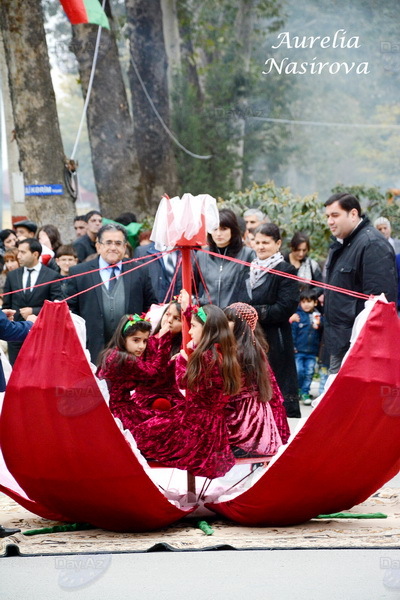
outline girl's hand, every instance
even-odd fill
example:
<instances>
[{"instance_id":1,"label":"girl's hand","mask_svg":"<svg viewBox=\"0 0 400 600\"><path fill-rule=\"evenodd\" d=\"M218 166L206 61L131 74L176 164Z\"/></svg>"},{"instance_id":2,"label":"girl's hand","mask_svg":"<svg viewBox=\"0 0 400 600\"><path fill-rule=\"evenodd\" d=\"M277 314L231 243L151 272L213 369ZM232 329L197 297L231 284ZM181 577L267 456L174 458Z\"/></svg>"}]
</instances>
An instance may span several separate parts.
<instances>
[{"instance_id":1,"label":"girl's hand","mask_svg":"<svg viewBox=\"0 0 400 600\"><path fill-rule=\"evenodd\" d=\"M188 360L188 356L185 350L183 348L182 350L181 348L180 353L186 361Z\"/></svg>"},{"instance_id":2,"label":"girl's hand","mask_svg":"<svg viewBox=\"0 0 400 600\"><path fill-rule=\"evenodd\" d=\"M170 330L169 324L166 320L162 325L160 330L159 331L158 336L161 337Z\"/></svg>"},{"instance_id":3,"label":"girl's hand","mask_svg":"<svg viewBox=\"0 0 400 600\"><path fill-rule=\"evenodd\" d=\"M171 361L175 361L179 355L181 353L178 353L174 355L170 358Z\"/></svg>"},{"instance_id":4,"label":"girl's hand","mask_svg":"<svg viewBox=\"0 0 400 600\"><path fill-rule=\"evenodd\" d=\"M161 320L161 327L159 331L155 334L155 337L158 339L164 335L165 331L165 327L168 327L167 331L169 328L168 318L165 312Z\"/></svg>"},{"instance_id":5,"label":"girl's hand","mask_svg":"<svg viewBox=\"0 0 400 600\"><path fill-rule=\"evenodd\" d=\"M190 297L188 293L185 289L182 289L179 295L178 300L178 301L181 306L182 311L184 312L189 305L190 299Z\"/></svg>"}]
</instances>

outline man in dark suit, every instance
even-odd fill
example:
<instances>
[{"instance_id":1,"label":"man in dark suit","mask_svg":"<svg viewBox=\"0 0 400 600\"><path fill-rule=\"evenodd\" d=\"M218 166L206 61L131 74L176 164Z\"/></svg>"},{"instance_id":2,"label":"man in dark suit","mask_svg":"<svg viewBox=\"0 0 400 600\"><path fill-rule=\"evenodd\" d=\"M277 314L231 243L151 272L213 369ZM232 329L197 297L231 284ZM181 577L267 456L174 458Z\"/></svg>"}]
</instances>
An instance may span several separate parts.
<instances>
[{"instance_id":1,"label":"man in dark suit","mask_svg":"<svg viewBox=\"0 0 400 600\"><path fill-rule=\"evenodd\" d=\"M68 293L70 297L83 292L67 301L71 310L85 319L87 334L87 345L93 362L96 363L99 354L111 338L123 314L140 313L148 310L152 303L157 303L148 274L146 266L130 271L138 265L134 263L128 263L124 260L127 239L125 230L121 225L108 224L99 229L96 247L99 256L94 259L75 266L70 269L70 275L83 274L69 280ZM103 283L92 289L88 288Z\"/></svg>"},{"instance_id":2,"label":"man in dark suit","mask_svg":"<svg viewBox=\"0 0 400 600\"><path fill-rule=\"evenodd\" d=\"M24 321L31 315L38 315L46 299L51 301L63 299L60 282L60 276L53 270L40 263L40 257L42 250L40 242L34 237L19 241L18 248L18 260L21 267L8 273L4 288L4 296L3 309L15 309L14 321ZM23 343L17 342L10 342L8 346L10 361L13 365ZM46 282L50 284L37 287L33 286ZM15 291L23 288L27 288L22 291ZM11 294L7 292L16 292Z\"/></svg>"},{"instance_id":3,"label":"man in dark suit","mask_svg":"<svg viewBox=\"0 0 400 600\"><path fill-rule=\"evenodd\" d=\"M153 289L159 303L169 300L173 296L179 294L182 287L182 280L180 272L176 277L174 283L173 290L170 290L171 283L174 277L180 252L176 251L164 255L155 260L153 260L157 251L153 242L137 247L134 252L134 258L143 258L143 262L154 261L149 263L147 267ZM168 298L166 297L169 291L172 291Z\"/></svg>"}]
</instances>

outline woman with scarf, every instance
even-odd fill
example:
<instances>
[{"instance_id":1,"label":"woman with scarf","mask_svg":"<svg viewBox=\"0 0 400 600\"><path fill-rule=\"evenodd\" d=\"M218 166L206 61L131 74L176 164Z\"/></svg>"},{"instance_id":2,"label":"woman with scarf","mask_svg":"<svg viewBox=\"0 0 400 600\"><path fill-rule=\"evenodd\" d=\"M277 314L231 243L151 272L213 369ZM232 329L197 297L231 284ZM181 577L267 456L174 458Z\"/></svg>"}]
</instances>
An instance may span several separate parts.
<instances>
[{"instance_id":1,"label":"woman with scarf","mask_svg":"<svg viewBox=\"0 0 400 600\"><path fill-rule=\"evenodd\" d=\"M284 398L284 404L288 417L300 417L299 396L292 335L289 319L296 310L299 302L299 290L297 281L268 271L272 269L289 274L295 274L295 268L285 261L280 251L282 241L278 226L272 223L260 225L255 231L255 249L257 258L252 261L249 278L246 283L248 292L251 299L249 303L257 310L259 321L269 345L268 359Z\"/></svg>"},{"instance_id":2,"label":"woman with scarf","mask_svg":"<svg viewBox=\"0 0 400 600\"><path fill-rule=\"evenodd\" d=\"M308 235L298 231L294 233L294 234L290 242L290 251L284 254L284 259L294 267L297 275L303 278L319 282L323 282L323 278L320 266L317 261L308 256L310 249L310 241ZM302 282L299 282L299 287L300 291L311 288L311 289L318 297L323 293L323 289L316 286L311 286Z\"/></svg>"}]
</instances>

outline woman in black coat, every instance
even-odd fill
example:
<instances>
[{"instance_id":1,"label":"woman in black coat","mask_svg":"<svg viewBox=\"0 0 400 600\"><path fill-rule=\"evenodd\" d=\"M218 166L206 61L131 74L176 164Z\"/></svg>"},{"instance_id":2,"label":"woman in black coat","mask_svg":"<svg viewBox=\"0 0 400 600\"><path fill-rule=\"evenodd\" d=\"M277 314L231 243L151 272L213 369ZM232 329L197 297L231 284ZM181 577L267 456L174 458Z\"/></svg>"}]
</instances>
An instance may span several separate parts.
<instances>
[{"instance_id":1,"label":"woman in black coat","mask_svg":"<svg viewBox=\"0 0 400 600\"><path fill-rule=\"evenodd\" d=\"M263 330L269 345L269 360L284 398L284 404L288 417L300 417L297 375L294 357L294 348L289 318L297 310L299 299L299 290L297 281L261 270L260 267L279 270L286 273L295 274L295 268L286 262L280 252L281 238L278 226L271 223L260 225L255 231L255 249L257 257L252 263L250 278L247 282L248 292L251 298L250 303L256 308L259 318L259 322Z\"/></svg>"}]
</instances>

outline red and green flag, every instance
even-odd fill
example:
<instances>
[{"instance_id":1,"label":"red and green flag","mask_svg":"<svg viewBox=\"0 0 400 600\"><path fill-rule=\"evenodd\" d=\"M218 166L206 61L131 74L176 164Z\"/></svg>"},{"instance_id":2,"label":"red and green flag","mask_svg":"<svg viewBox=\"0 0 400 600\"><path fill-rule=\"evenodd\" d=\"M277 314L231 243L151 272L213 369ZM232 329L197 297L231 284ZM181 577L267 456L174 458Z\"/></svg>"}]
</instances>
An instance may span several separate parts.
<instances>
[{"instance_id":1,"label":"red and green flag","mask_svg":"<svg viewBox=\"0 0 400 600\"><path fill-rule=\"evenodd\" d=\"M85 23L97 24L105 28L110 28L107 16L98 0L60 0L61 3L68 18L73 25Z\"/></svg>"}]
</instances>

